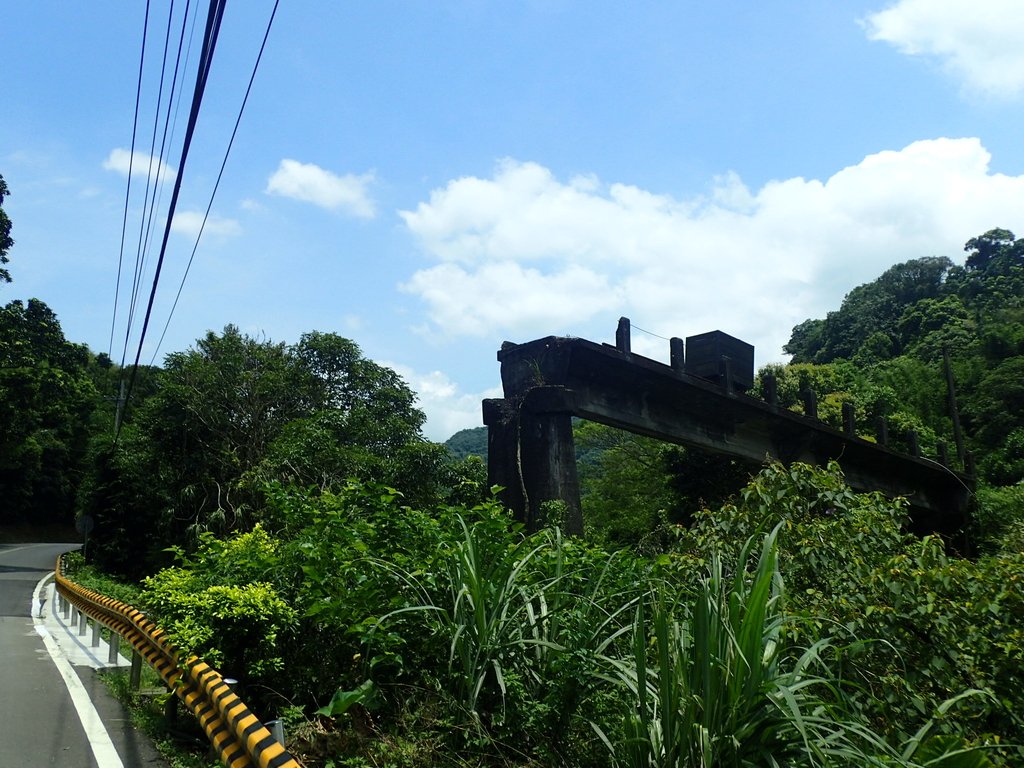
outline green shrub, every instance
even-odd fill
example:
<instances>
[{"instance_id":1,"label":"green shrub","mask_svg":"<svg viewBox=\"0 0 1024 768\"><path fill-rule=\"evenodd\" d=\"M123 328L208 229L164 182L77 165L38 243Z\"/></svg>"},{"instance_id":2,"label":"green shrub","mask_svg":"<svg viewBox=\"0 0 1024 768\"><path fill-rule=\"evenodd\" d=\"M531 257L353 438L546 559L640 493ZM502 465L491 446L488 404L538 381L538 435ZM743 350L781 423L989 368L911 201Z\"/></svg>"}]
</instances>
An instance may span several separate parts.
<instances>
[{"instance_id":1,"label":"green shrub","mask_svg":"<svg viewBox=\"0 0 1024 768\"><path fill-rule=\"evenodd\" d=\"M194 555L177 554L180 565L162 570L143 581L142 606L153 620L168 632L173 642L187 655L196 655L225 674L244 682L261 680L267 673L283 668L282 634L295 625L297 614L271 583L261 580L277 562L277 544L258 526L252 531L227 540L216 539L212 534L204 534Z\"/></svg>"}]
</instances>

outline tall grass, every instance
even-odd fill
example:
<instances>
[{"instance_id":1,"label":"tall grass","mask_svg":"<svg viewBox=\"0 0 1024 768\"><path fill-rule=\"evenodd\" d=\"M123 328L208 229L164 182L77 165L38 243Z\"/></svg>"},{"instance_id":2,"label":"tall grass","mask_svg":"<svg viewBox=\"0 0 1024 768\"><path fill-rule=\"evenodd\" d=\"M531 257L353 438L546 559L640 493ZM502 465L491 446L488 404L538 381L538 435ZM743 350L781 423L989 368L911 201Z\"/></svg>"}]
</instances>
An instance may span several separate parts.
<instances>
[{"instance_id":1,"label":"tall grass","mask_svg":"<svg viewBox=\"0 0 1024 768\"><path fill-rule=\"evenodd\" d=\"M838 705L844 697L838 682L830 675L822 655L829 643L827 637L802 650L789 647L784 634L783 582L778 567L777 529L763 538L759 556L754 557L755 538L742 548L734 573L728 575L720 558L714 557L690 607L671 603L664 589L655 589L637 606L631 657L605 657L605 677L616 682L628 695L632 710L626 717L621 739L615 744L597 724L594 729L612 752L614 764L631 768L738 768L742 766L889 766L932 765L952 768L954 761L915 763L915 749L895 750L862 724L848 718ZM968 750L958 750L957 755L966 758Z\"/></svg>"},{"instance_id":2,"label":"tall grass","mask_svg":"<svg viewBox=\"0 0 1024 768\"><path fill-rule=\"evenodd\" d=\"M677 586L636 580L623 588L623 566L612 556L602 564L575 554L555 529L511 543L489 537L487 526L472 526L459 519L463 535L448 556L446 572L431 591L407 573L403 578L419 594L419 604L388 613L382 624L399 614L421 613L427 629L447 645L447 663L435 669L449 701L467 718L471 733L491 739L510 699L523 709L540 703L554 710L546 720L548 732L535 741L529 731L542 722L521 723L511 731L527 742L554 744L554 756L559 758L558 733L565 732L585 696L614 689L629 702L623 723L596 719L589 725L607 747L613 764L625 768L785 768L801 766L929 766L933 768L982 768L988 760L956 739L931 738L925 728L898 750L844 710L845 690L827 666L831 640L823 637L807 648L795 648L788 639L777 543L778 530L746 541L733 568L713 555L706 575L684 601Z\"/></svg>"},{"instance_id":3,"label":"tall grass","mask_svg":"<svg viewBox=\"0 0 1024 768\"><path fill-rule=\"evenodd\" d=\"M436 581L445 588L432 590L408 573L401 577L417 593L419 604L393 611L381 619L381 626L401 614L421 613L428 631L447 643L447 664L441 668L445 694L481 736L490 724L505 718L507 705L514 704L530 723L529 741L550 743L556 751L582 701L599 681L593 670L629 626L639 589L636 579L625 586L619 582L627 567L628 553L587 557L584 545L565 540L558 529L549 529L511 544L507 540L496 540L486 525L469 525L459 517L462 536L447 557L446 573Z\"/></svg>"}]
</instances>

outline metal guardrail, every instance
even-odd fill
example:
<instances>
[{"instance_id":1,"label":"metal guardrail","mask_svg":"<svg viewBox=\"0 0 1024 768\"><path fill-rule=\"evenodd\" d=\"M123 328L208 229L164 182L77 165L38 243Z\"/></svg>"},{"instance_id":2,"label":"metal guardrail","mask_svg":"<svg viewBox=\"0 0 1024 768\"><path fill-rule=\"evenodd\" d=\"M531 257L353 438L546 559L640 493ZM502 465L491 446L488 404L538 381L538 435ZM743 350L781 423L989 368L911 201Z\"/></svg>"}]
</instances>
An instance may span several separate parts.
<instances>
[{"instance_id":1,"label":"metal guardrail","mask_svg":"<svg viewBox=\"0 0 1024 768\"><path fill-rule=\"evenodd\" d=\"M298 762L244 704L218 672L196 657L184 659L181 653L170 641L164 631L133 607L80 586L65 576L63 555L56 560L55 579L57 593L82 613L128 641L132 646L157 672L167 686L197 719L223 763L230 768L303 768ZM80 630L84 635L84 622ZM112 644L111 654L116 652Z\"/></svg>"}]
</instances>

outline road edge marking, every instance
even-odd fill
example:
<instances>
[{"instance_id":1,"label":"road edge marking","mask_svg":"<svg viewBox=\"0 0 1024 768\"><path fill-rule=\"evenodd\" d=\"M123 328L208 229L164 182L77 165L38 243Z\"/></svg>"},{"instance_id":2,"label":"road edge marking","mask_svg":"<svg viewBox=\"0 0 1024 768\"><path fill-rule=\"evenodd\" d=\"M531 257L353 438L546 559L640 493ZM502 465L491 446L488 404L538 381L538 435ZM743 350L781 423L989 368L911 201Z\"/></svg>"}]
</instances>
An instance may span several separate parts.
<instances>
[{"instance_id":1,"label":"road edge marking","mask_svg":"<svg viewBox=\"0 0 1024 768\"><path fill-rule=\"evenodd\" d=\"M40 636L53 662L65 683L97 764L98 768L124 768L123 763L85 687L69 661L62 653L56 641L44 624L44 620L33 613L32 617L35 630ZM50 572L38 582L33 594L33 600L37 601L48 580L54 577L54 572Z\"/></svg>"}]
</instances>

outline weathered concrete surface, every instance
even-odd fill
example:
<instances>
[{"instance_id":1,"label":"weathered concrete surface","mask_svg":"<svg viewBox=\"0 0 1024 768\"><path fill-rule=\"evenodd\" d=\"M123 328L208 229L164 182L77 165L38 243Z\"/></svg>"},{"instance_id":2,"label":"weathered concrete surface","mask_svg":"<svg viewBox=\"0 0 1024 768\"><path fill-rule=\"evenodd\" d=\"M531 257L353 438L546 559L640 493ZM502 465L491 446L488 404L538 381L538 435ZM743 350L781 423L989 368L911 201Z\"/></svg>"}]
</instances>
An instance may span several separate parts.
<instances>
[{"instance_id":1,"label":"weathered concrete surface","mask_svg":"<svg viewBox=\"0 0 1024 768\"><path fill-rule=\"evenodd\" d=\"M579 505L574 469L565 467L574 455L571 431L563 427L573 415L655 438L759 462L769 457L788 463L799 461L818 465L836 459L854 489L908 498L913 529L919 533L937 532L956 540L967 521L969 479L930 459L907 455L839 431L821 422L725 388L662 363L609 346L573 338L549 337L519 345L506 344L498 354L505 399L484 401L484 420L490 431L489 448L497 448L489 458L490 481L508 488L504 501L531 527L540 523L545 502L558 498L575 514Z\"/></svg>"}]
</instances>

